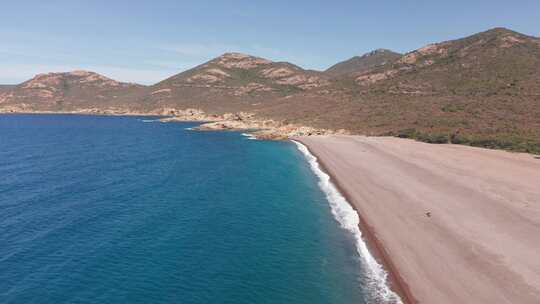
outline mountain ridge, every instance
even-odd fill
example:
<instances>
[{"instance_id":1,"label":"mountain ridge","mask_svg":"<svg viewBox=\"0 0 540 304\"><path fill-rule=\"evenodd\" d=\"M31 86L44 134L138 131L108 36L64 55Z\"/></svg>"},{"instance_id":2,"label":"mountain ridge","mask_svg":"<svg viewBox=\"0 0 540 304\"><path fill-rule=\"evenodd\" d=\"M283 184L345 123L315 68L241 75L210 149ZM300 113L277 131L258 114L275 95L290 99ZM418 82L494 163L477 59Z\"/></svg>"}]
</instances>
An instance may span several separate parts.
<instances>
[{"instance_id":1,"label":"mountain ridge","mask_svg":"<svg viewBox=\"0 0 540 304\"><path fill-rule=\"evenodd\" d=\"M287 62L274 62L270 60L254 56L238 53L226 53L207 62L188 70L172 76L150 87L151 93L145 97L149 103L159 104L161 106L172 107L180 104L184 107L201 107L214 108L220 111L236 111L248 108L252 104L262 103L270 99L276 99L299 93L318 89L329 84L326 76L321 72L307 70ZM227 98L227 106L222 108L223 98Z\"/></svg>"},{"instance_id":2,"label":"mountain ridge","mask_svg":"<svg viewBox=\"0 0 540 304\"><path fill-rule=\"evenodd\" d=\"M0 109L16 112L42 110L58 111L90 108L155 113L167 109L197 109L210 114L248 112L258 117L332 130L344 129L355 134L400 136L431 142L451 142L524 151L540 151L540 39L503 28L495 28L466 37L430 44L405 54L399 54L384 50L377 50L364 55L364 59L383 54L392 54L392 58L370 63L369 67L350 72L339 71L335 74L304 69L291 63L274 61L240 53L226 53L200 65L172 76L151 86L121 83L97 74L85 71L39 75L28 81L13 87L0 87Z\"/></svg>"},{"instance_id":3,"label":"mountain ridge","mask_svg":"<svg viewBox=\"0 0 540 304\"><path fill-rule=\"evenodd\" d=\"M333 77L338 77L338 76L356 73L361 73L371 69L377 66L392 62L396 60L402 56L402 54L394 52L390 50L386 49L377 49L360 56L355 56L351 58L344 61L338 63L330 67L323 72Z\"/></svg>"}]
</instances>

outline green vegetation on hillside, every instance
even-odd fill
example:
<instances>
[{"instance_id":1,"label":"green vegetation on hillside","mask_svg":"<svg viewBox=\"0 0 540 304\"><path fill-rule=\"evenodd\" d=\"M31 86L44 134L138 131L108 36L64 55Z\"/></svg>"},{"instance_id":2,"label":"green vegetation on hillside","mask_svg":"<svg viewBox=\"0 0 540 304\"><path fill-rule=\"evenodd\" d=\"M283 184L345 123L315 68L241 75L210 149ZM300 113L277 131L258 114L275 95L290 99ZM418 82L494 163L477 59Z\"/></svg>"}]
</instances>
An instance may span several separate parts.
<instances>
[{"instance_id":1,"label":"green vegetation on hillside","mask_svg":"<svg viewBox=\"0 0 540 304\"><path fill-rule=\"evenodd\" d=\"M540 155L540 141L532 139L523 138L515 135L511 135L496 137L484 137L476 135L466 135L437 133L423 133L413 128L396 131L398 132L388 132L383 135L389 136L393 136L412 139L428 143L437 144L458 144L493 149L501 149L510 151L531 153Z\"/></svg>"}]
</instances>

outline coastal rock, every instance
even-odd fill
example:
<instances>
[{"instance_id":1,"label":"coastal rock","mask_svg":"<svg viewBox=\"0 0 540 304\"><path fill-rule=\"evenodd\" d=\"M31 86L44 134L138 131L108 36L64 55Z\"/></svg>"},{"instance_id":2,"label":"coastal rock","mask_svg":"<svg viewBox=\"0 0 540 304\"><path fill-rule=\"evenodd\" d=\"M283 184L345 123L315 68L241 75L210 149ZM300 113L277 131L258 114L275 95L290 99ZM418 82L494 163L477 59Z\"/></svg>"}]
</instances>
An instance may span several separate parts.
<instances>
[{"instance_id":1,"label":"coastal rock","mask_svg":"<svg viewBox=\"0 0 540 304\"><path fill-rule=\"evenodd\" d=\"M167 112L175 115L172 117L160 119L165 122L178 121L209 121L193 129L202 131L219 130L219 131L228 130L248 131L257 139L276 140L284 140L300 136L324 135L335 134L348 134L348 131L342 129L336 131L316 128L300 125L266 119L260 119L256 118L255 114L247 112L231 113L226 113L222 115L206 115L203 111L196 109L177 110L168 108Z\"/></svg>"}]
</instances>

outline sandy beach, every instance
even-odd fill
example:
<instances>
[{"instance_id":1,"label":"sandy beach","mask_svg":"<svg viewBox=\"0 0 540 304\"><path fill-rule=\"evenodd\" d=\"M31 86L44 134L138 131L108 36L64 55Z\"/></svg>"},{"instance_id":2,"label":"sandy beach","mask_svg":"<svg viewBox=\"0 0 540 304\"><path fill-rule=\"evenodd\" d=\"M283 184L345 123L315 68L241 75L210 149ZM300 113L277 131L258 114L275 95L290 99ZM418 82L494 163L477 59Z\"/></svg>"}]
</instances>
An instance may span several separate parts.
<instances>
[{"instance_id":1,"label":"sandy beach","mask_svg":"<svg viewBox=\"0 0 540 304\"><path fill-rule=\"evenodd\" d=\"M434 145L403 139L384 137L338 136L312 136L297 139L309 148L360 215L363 229L374 252L393 275L393 288L402 295L405 303L432 303L441 304L472 303L496 303L531 304L540 302L540 157L528 154L483 149L457 145Z\"/></svg>"}]
</instances>

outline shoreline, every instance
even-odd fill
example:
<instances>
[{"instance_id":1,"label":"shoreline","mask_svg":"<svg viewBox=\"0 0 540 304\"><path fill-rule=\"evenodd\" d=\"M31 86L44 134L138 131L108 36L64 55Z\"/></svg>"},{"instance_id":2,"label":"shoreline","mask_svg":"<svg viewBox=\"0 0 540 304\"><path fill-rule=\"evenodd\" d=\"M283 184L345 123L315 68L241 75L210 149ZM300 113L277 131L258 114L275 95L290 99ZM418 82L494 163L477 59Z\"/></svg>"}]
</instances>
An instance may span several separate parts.
<instances>
[{"instance_id":1,"label":"shoreline","mask_svg":"<svg viewBox=\"0 0 540 304\"><path fill-rule=\"evenodd\" d=\"M357 212L360 219L359 225L372 251L388 272L388 281L393 290L400 295L404 303L512 303L535 304L540 297L540 260L536 259L540 244L537 237L540 233L540 187L540 160L535 155L477 148L460 145L432 145L411 140L388 137L342 136L314 136L296 139L307 147L342 194Z\"/></svg>"},{"instance_id":2,"label":"shoreline","mask_svg":"<svg viewBox=\"0 0 540 304\"><path fill-rule=\"evenodd\" d=\"M300 137L307 136L346 135L367 136L367 135L355 133L344 129L335 130L331 129L317 128L299 124L289 123L258 117L253 113L244 112L216 114L208 114L199 109L188 108L182 110L171 108L156 109L146 112L135 112L112 110L106 110L88 109L73 111L8 111L4 108L0 108L0 114L45 114L87 115L106 116L157 116L163 122L200 122L199 126L193 128L193 130L202 131L233 131L247 133L251 134L255 139L266 140L289 140ZM524 151L508 148L476 145L465 143L452 143L450 144L484 149L504 151L516 153L528 153L540 155L539 151ZM442 143L436 143L428 142L413 138L407 138L419 142L439 145ZM393 135L369 135L372 137L388 137L401 138Z\"/></svg>"},{"instance_id":3,"label":"shoreline","mask_svg":"<svg viewBox=\"0 0 540 304\"><path fill-rule=\"evenodd\" d=\"M330 182L358 216L358 227L371 255L385 269L387 285L405 304L424 303L488 302L515 303L507 299L515 299L520 303L536 303L530 299L540 299L540 262L533 258L540 249L540 243L535 237L540 234L540 206L537 200L540 195L540 157L530 154L484 149L462 145L434 145L401 138L329 135L325 136L295 136L290 139L303 145L316 160L318 168L330 178ZM153 113L27 112L2 114L63 114L117 116L164 116ZM197 116L190 112L185 117L173 116L159 120L178 121L207 122L208 115ZM254 122L229 116L227 122L249 124ZM232 127L228 129L207 129L241 131ZM511 290L505 287L512 283Z\"/></svg>"},{"instance_id":4,"label":"shoreline","mask_svg":"<svg viewBox=\"0 0 540 304\"><path fill-rule=\"evenodd\" d=\"M204 131L230 131L245 132L251 134L255 139L270 140L288 140L294 137L303 136L341 134L349 134L346 130L341 129L336 131L327 129L316 128L303 125L284 122L257 116L253 113L245 112L216 114L206 113L199 109L188 108L184 109L166 108L150 110L146 112L128 111L116 109L100 110L91 108L72 111L9 111L5 109L0 109L0 114L14 115L17 114L41 114L45 115L50 114L83 115L110 116L158 116L161 122L200 122L199 126L193 128L193 130Z\"/></svg>"},{"instance_id":5,"label":"shoreline","mask_svg":"<svg viewBox=\"0 0 540 304\"><path fill-rule=\"evenodd\" d=\"M389 254L383 245L377 237L375 232L366 219L358 209L356 205L352 203L352 198L348 192L343 188L339 180L328 168L323 160L300 138L295 138L291 141L296 141L303 145L315 158L322 171L330 177L330 182L336 187L340 194L344 197L346 201L355 211L359 218L359 228L362 234L362 238L365 242L369 251L373 256L377 262L381 264L384 270L388 275L386 283L391 290L399 296L403 304L412 304L417 303L408 286L400 274L397 268L394 264Z\"/></svg>"},{"instance_id":6,"label":"shoreline","mask_svg":"<svg viewBox=\"0 0 540 304\"><path fill-rule=\"evenodd\" d=\"M170 115L165 115L161 113L141 112L103 112L95 111L97 112L89 111L3 111L0 108L0 114L7 115L33 114L38 115L56 115L60 114L69 115L75 115L98 116L155 116L166 117Z\"/></svg>"}]
</instances>

